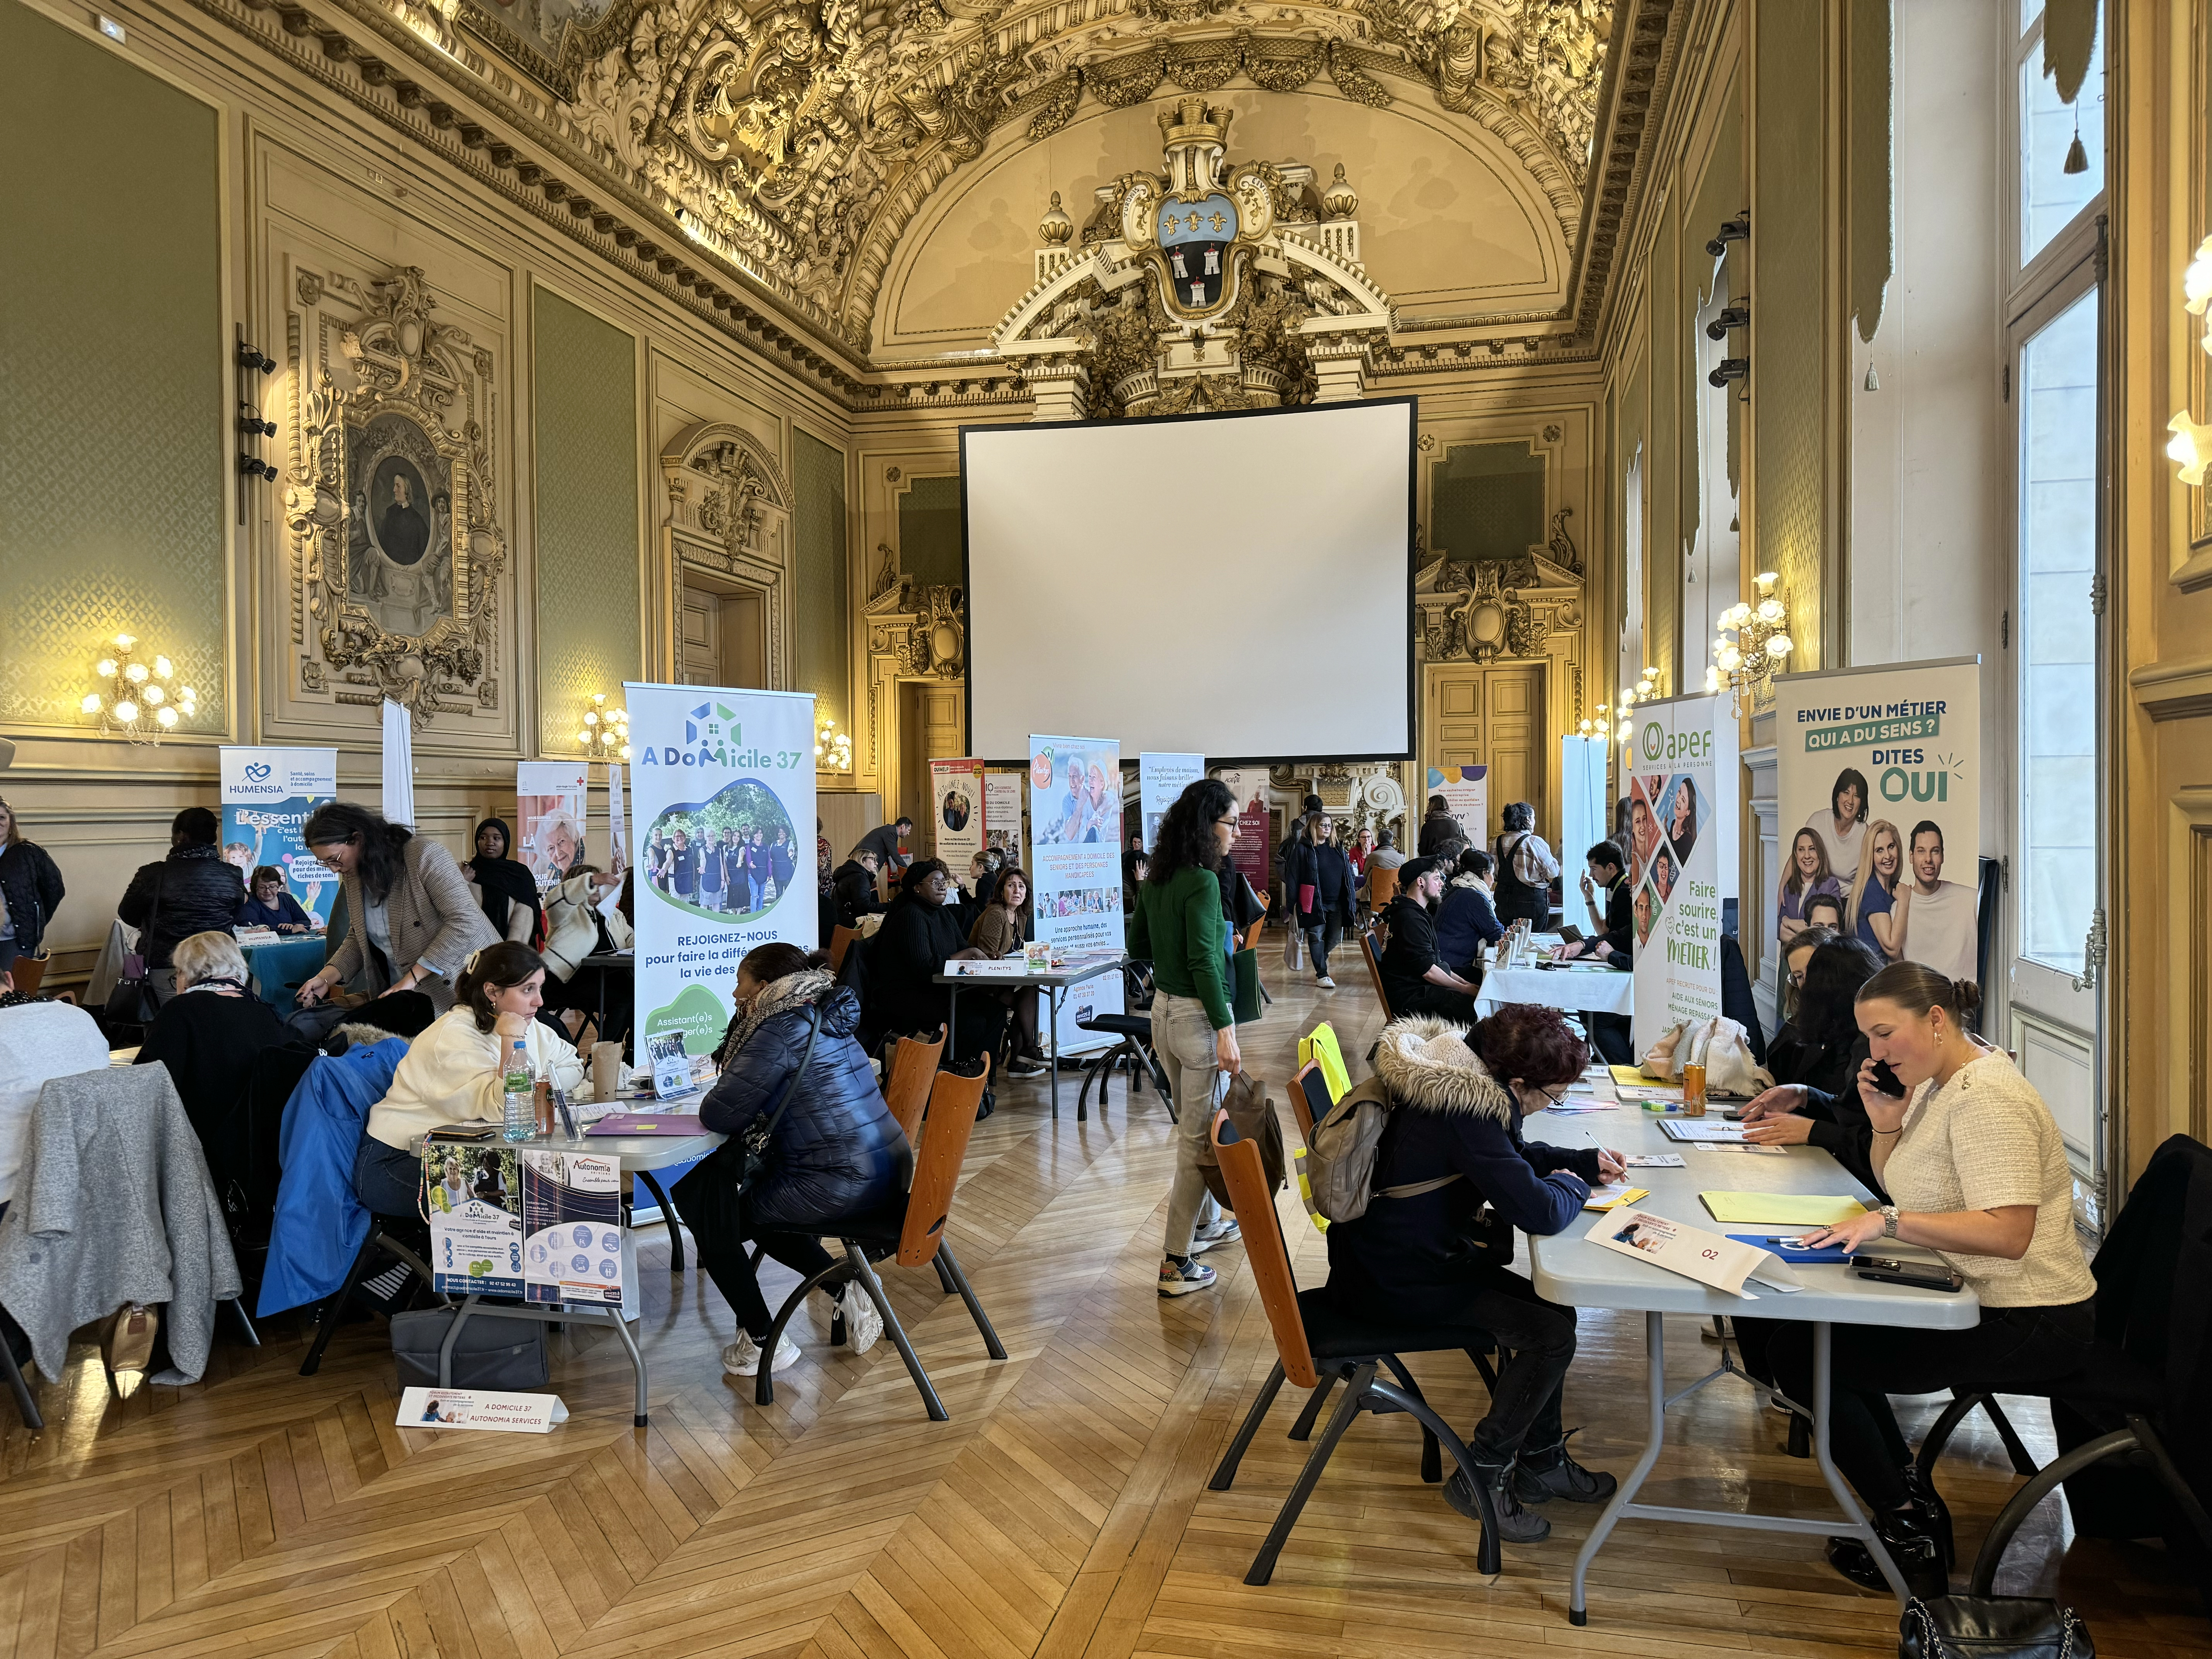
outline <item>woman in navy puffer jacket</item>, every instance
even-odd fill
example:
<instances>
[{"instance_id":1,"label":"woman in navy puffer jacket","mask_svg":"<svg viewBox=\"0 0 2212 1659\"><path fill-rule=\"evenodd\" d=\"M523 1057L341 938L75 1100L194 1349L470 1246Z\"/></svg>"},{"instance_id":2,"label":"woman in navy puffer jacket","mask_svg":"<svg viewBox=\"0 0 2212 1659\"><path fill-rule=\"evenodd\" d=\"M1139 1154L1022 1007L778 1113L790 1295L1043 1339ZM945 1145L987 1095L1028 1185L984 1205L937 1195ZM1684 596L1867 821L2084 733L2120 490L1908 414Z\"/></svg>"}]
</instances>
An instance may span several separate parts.
<instances>
[{"instance_id":1,"label":"woman in navy puffer jacket","mask_svg":"<svg viewBox=\"0 0 2212 1659\"><path fill-rule=\"evenodd\" d=\"M726 1371L755 1376L773 1320L745 1256L744 1244L756 1237L772 1257L808 1277L831 1263L817 1237L824 1224L887 1206L902 1191L912 1170L912 1150L878 1091L872 1066L854 1036L860 1013L854 994L836 983L823 958L779 942L754 949L740 963L736 988L738 1010L717 1054L721 1073L700 1108L704 1126L738 1141L758 1118L775 1114L806 1052L810 1032L819 1023L811 1059L769 1133L762 1174L744 1199L742 1237L720 1237L714 1204L686 1201L703 1195L702 1182L736 1178L734 1162L712 1158L679 1183L694 1190L676 1199L693 1233L701 1262L738 1319L738 1338L723 1351ZM881 1334L881 1319L859 1285L848 1285L839 1300L852 1349L863 1352ZM796 1361L799 1351L786 1334L770 1367L780 1371Z\"/></svg>"}]
</instances>

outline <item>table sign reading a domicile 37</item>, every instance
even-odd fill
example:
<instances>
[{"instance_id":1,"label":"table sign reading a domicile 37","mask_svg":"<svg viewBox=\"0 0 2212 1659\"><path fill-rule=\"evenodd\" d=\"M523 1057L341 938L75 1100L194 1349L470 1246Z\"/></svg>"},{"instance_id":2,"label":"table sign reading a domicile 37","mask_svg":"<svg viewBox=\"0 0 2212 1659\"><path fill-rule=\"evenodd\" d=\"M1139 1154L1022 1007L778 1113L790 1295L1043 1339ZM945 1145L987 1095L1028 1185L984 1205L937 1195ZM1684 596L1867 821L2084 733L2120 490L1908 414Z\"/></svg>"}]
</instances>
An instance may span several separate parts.
<instances>
[{"instance_id":1,"label":"table sign reading a domicile 37","mask_svg":"<svg viewBox=\"0 0 2212 1659\"><path fill-rule=\"evenodd\" d=\"M568 1419L568 1412L559 1396L548 1394L514 1393L410 1387L404 1389L395 1426L411 1429L427 1428L544 1433Z\"/></svg>"}]
</instances>

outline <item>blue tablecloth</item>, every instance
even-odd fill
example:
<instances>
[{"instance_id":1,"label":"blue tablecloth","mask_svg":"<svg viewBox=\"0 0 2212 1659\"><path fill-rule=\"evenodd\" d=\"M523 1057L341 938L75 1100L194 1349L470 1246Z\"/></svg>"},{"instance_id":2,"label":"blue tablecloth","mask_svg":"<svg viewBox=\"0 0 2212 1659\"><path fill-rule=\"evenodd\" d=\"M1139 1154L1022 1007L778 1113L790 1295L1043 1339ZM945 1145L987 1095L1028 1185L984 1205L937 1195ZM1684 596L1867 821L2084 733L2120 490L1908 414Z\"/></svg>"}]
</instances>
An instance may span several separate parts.
<instances>
[{"instance_id":1,"label":"blue tablecloth","mask_svg":"<svg viewBox=\"0 0 2212 1659\"><path fill-rule=\"evenodd\" d=\"M327 941L319 935L289 938L274 944L240 946L256 992L263 1000L283 1011L295 1006L295 995L297 986L319 971L327 961Z\"/></svg>"}]
</instances>

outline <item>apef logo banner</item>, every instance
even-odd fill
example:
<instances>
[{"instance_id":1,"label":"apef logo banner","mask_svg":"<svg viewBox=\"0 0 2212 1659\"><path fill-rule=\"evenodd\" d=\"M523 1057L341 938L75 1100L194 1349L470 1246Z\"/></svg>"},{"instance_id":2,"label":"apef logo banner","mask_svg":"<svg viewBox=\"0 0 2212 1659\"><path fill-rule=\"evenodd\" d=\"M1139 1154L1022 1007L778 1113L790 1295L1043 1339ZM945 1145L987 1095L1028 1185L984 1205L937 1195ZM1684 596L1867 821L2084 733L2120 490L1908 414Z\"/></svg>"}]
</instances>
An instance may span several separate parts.
<instances>
[{"instance_id":1,"label":"apef logo banner","mask_svg":"<svg viewBox=\"0 0 2212 1659\"><path fill-rule=\"evenodd\" d=\"M278 748L226 745L219 750L222 858L239 867L250 889L256 869L271 867L283 874L287 889L320 927L327 925L338 890L338 877L307 852L298 833L314 807L335 797L337 750L334 748Z\"/></svg>"},{"instance_id":2,"label":"apef logo banner","mask_svg":"<svg viewBox=\"0 0 2212 1659\"><path fill-rule=\"evenodd\" d=\"M1704 1021L1721 1013L1720 954L1724 901L1734 896L1736 754L1735 719L1714 696L1700 696L1639 706L1628 784L1630 807L1629 879L1632 896L1634 986L1632 1042L1639 1056L1674 1025Z\"/></svg>"},{"instance_id":3,"label":"apef logo banner","mask_svg":"<svg viewBox=\"0 0 2212 1659\"><path fill-rule=\"evenodd\" d=\"M813 698L811 694L627 684L633 756L628 800L635 874L636 1028L645 1037L679 1030L690 1054L712 1052L731 1018L737 965L754 947L779 939L811 951L819 944L814 860Z\"/></svg>"}]
</instances>

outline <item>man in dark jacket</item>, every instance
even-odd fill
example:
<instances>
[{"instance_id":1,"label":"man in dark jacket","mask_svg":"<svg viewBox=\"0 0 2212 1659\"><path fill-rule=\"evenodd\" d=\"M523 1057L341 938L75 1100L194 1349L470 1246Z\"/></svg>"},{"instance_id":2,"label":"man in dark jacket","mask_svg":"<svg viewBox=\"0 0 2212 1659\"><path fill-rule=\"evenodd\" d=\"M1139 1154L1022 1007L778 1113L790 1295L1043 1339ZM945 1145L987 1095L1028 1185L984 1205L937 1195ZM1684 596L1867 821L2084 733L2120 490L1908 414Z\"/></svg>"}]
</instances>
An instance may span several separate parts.
<instances>
[{"instance_id":1,"label":"man in dark jacket","mask_svg":"<svg viewBox=\"0 0 2212 1659\"><path fill-rule=\"evenodd\" d=\"M855 846L851 857L857 860L865 853L873 854L879 871L888 872L894 881L912 861L912 853L902 845L913 837L914 824L910 817L903 815L890 823L880 825L867 832Z\"/></svg>"},{"instance_id":2,"label":"man in dark jacket","mask_svg":"<svg viewBox=\"0 0 2212 1659\"><path fill-rule=\"evenodd\" d=\"M1444 966L1439 958L1434 921L1444 883L1443 870L1435 859L1416 858L1401 868L1401 891L1386 912L1390 940L1378 963L1390 1014L1395 1018L1426 1013L1464 1024L1472 1024L1476 1017L1473 1002L1478 988Z\"/></svg>"},{"instance_id":3,"label":"man in dark jacket","mask_svg":"<svg viewBox=\"0 0 2212 1659\"><path fill-rule=\"evenodd\" d=\"M1437 793L1428 798L1425 815L1419 830L1416 853L1423 856L1437 856L1443 842L1449 840L1468 841L1467 831L1451 813L1445 797Z\"/></svg>"},{"instance_id":4,"label":"man in dark jacket","mask_svg":"<svg viewBox=\"0 0 2212 1659\"><path fill-rule=\"evenodd\" d=\"M1592 846L1586 854L1587 870L1581 881L1586 907L1594 923L1599 915L1596 894L1601 888L1605 893L1603 931L1563 950L1560 955L1605 961L1620 970L1632 968L1634 939L1632 895L1627 876L1626 857L1619 844L1608 840ZM1630 1064L1635 1060L1632 1022L1626 1015L1593 1012L1585 1017L1593 1045L1609 1064Z\"/></svg>"},{"instance_id":5,"label":"man in dark jacket","mask_svg":"<svg viewBox=\"0 0 2212 1659\"><path fill-rule=\"evenodd\" d=\"M64 884L56 864L42 847L23 837L7 805L0 801L0 902L4 902L8 931L0 939L0 975L6 975L16 956L36 957L46 927L66 893Z\"/></svg>"},{"instance_id":6,"label":"man in dark jacket","mask_svg":"<svg viewBox=\"0 0 2212 1659\"><path fill-rule=\"evenodd\" d=\"M214 812L200 806L181 811L173 821L170 853L166 860L143 865L136 872L118 907L118 916L125 925L142 929L140 946L157 1000L165 1002L173 993L172 951L179 940L204 930L233 933L234 917L246 899L241 872L221 859L217 846L219 823Z\"/></svg>"},{"instance_id":7,"label":"man in dark jacket","mask_svg":"<svg viewBox=\"0 0 2212 1659\"><path fill-rule=\"evenodd\" d=\"M1613 1477L1580 1468L1566 1453L1560 1415L1563 1382L1576 1350L1575 1310L1549 1303L1510 1268L1515 1229L1548 1237L1577 1225L1591 1186L1622 1173L1620 1155L1593 1146L1563 1148L1523 1139L1522 1114L1562 1094L1583 1067L1583 1045L1557 1011L1522 1005L1507 1009L1472 1034L1434 1018L1399 1019L1384 1029L1374 1055L1375 1077L1359 1088L1376 1092L1391 1108L1373 1169L1374 1196L1363 1216L1329 1226L1329 1298L1354 1316L1418 1327L1462 1325L1486 1328L1514 1357L1502 1367L1485 1418L1467 1437L1478 1467L1458 1473L1446 1498L1463 1514L1477 1514L1470 1477L1489 1484L1505 1539L1533 1542L1551 1528L1519 1505L1559 1498L1596 1504L1615 1490ZM1424 1184L1431 1188L1392 1197L1389 1188Z\"/></svg>"},{"instance_id":8,"label":"man in dark jacket","mask_svg":"<svg viewBox=\"0 0 2212 1659\"><path fill-rule=\"evenodd\" d=\"M890 904L867 952L868 1023L894 1033L912 1034L933 1031L950 1023L951 988L933 982L948 959L979 957L982 953L968 946L957 915L946 903L953 884L941 860L931 860L910 865L901 878L901 893ZM946 1059L963 1061L981 1054L995 1056L1008 1010L990 997L969 997L947 1049Z\"/></svg>"},{"instance_id":9,"label":"man in dark jacket","mask_svg":"<svg viewBox=\"0 0 2212 1659\"><path fill-rule=\"evenodd\" d=\"M836 923L848 927L856 927L860 917L879 912L887 908L878 898L877 880L880 866L877 854L862 848L836 870L831 878Z\"/></svg>"}]
</instances>

